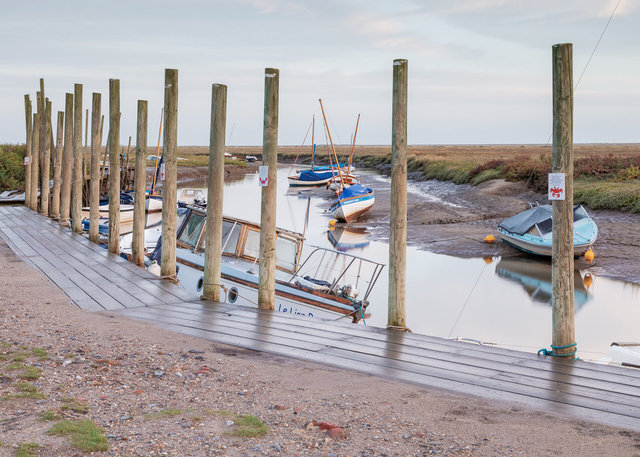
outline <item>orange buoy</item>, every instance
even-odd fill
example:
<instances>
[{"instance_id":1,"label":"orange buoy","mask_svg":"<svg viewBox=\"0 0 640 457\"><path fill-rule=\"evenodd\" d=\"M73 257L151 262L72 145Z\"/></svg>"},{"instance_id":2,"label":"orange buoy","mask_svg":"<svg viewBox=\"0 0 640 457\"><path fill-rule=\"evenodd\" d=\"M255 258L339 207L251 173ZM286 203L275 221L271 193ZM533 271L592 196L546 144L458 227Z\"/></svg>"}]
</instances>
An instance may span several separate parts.
<instances>
[{"instance_id":1,"label":"orange buoy","mask_svg":"<svg viewBox=\"0 0 640 457\"><path fill-rule=\"evenodd\" d=\"M583 279L583 284L589 289L593 282L593 278L591 274L590 273L586 273Z\"/></svg>"},{"instance_id":2,"label":"orange buoy","mask_svg":"<svg viewBox=\"0 0 640 457\"><path fill-rule=\"evenodd\" d=\"M589 262L587 263L592 263L595 257L595 255L592 249L588 249L585 253L584 255L585 261Z\"/></svg>"},{"instance_id":3,"label":"orange buoy","mask_svg":"<svg viewBox=\"0 0 640 457\"><path fill-rule=\"evenodd\" d=\"M483 257L483 259L486 264L491 264L493 261L493 257L491 256L487 256Z\"/></svg>"},{"instance_id":4,"label":"orange buoy","mask_svg":"<svg viewBox=\"0 0 640 457\"><path fill-rule=\"evenodd\" d=\"M484 239L485 242L488 243L492 243L496 240L494 236L492 235L487 235Z\"/></svg>"},{"instance_id":5,"label":"orange buoy","mask_svg":"<svg viewBox=\"0 0 640 457\"><path fill-rule=\"evenodd\" d=\"M336 220L335 219L331 219L329 222L330 227L331 226L335 226L336 222Z\"/></svg>"}]
</instances>

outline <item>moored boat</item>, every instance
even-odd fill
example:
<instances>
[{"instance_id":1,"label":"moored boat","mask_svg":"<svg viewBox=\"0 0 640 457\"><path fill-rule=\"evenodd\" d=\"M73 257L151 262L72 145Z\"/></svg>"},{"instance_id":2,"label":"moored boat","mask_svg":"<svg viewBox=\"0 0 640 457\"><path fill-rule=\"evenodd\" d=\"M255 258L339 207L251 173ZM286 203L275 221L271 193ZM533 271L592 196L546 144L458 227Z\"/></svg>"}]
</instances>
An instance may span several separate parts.
<instances>
[{"instance_id":1,"label":"moored boat","mask_svg":"<svg viewBox=\"0 0 640 457\"><path fill-rule=\"evenodd\" d=\"M375 204L375 194L373 189L365 187L360 184L355 184L344 189L332 203L330 209L331 214L337 221L350 223L356 221L362 215L368 211Z\"/></svg>"},{"instance_id":2,"label":"moored boat","mask_svg":"<svg viewBox=\"0 0 640 457\"><path fill-rule=\"evenodd\" d=\"M547 205L535 206L504 221L498 226L498 231L502 240L508 244L527 253L544 256L552 256L552 205ZM573 234L574 256L581 256L594 244L598 234L598 227L581 205L575 205L573 213Z\"/></svg>"},{"instance_id":3,"label":"moored boat","mask_svg":"<svg viewBox=\"0 0 640 457\"><path fill-rule=\"evenodd\" d=\"M297 316L305 316L327 318L346 317L357 323L364 315L364 311L369 304L368 297L385 265L352 255L320 247L311 247L311 251L301 263L304 238L302 234L278 228L276 232L276 279L275 290L276 296L275 311ZM224 217L222 240L223 251L221 268L222 274L220 286L224 292L224 301L245 306L258 306L258 259L260 239L260 228L258 224L235 218ZM194 206L187 206L188 212L177 233L176 261L178 266L178 278L187 291L200 296L204 283L204 250L206 209ZM151 256L151 260L159 261L160 242ZM365 290L361 295L359 289Z\"/></svg>"}]
</instances>

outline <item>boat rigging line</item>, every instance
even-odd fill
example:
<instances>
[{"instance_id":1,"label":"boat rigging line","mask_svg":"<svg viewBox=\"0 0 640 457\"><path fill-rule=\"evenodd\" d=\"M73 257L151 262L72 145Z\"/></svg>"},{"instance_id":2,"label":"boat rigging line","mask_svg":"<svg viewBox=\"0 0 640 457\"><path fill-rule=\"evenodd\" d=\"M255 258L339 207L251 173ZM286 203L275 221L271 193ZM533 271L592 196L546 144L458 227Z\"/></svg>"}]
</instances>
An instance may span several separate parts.
<instances>
[{"instance_id":1,"label":"boat rigging line","mask_svg":"<svg viewBox=\"0 0 640 457\"><path fill-rule=\"evenodd\" d=\"M574 92L576 91L594 55L598 48L600 43L606 32L622 0L618 0L608 20L588 59L577 81L574 86ZM553 131L549 136L546 145L549 145L553 134Z\"/></svg>"}]
</instances>

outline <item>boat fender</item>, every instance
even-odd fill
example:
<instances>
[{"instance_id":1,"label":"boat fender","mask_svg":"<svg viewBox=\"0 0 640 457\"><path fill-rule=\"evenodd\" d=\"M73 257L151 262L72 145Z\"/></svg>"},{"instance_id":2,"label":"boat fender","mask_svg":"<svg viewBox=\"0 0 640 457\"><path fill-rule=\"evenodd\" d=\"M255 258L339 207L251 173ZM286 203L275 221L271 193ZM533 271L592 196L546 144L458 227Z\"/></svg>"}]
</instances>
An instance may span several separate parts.
<instances>
[{"instance_id":1,"label":"boat fender","mask_svg":"<svg viewBox=\"0 0 640 457\"><path fill-rule=\"evenodd\" d=\"M595 255L594 251L591 248L587 250L584 255L585 261L587 261L589 263L593 262Z\"/></svg>"}]
</instances>

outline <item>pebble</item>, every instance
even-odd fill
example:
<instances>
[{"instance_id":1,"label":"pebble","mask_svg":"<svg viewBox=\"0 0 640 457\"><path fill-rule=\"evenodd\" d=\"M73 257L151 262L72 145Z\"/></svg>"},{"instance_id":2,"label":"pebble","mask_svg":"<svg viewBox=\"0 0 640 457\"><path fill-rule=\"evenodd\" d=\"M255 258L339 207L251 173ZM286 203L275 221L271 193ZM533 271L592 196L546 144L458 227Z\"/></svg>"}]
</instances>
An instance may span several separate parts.
<instances>
[{"instance_id":1,"label":"pebble","mask_svg":"<svg viewBox=\"0 0 640 457\"><path fill-rule=\"evenodd\" d=\"M156 377L160 377L164 376L164 372L160 370L156 370L155 372L154 370L153 376Z\"/></svg>"}]
</instances>

